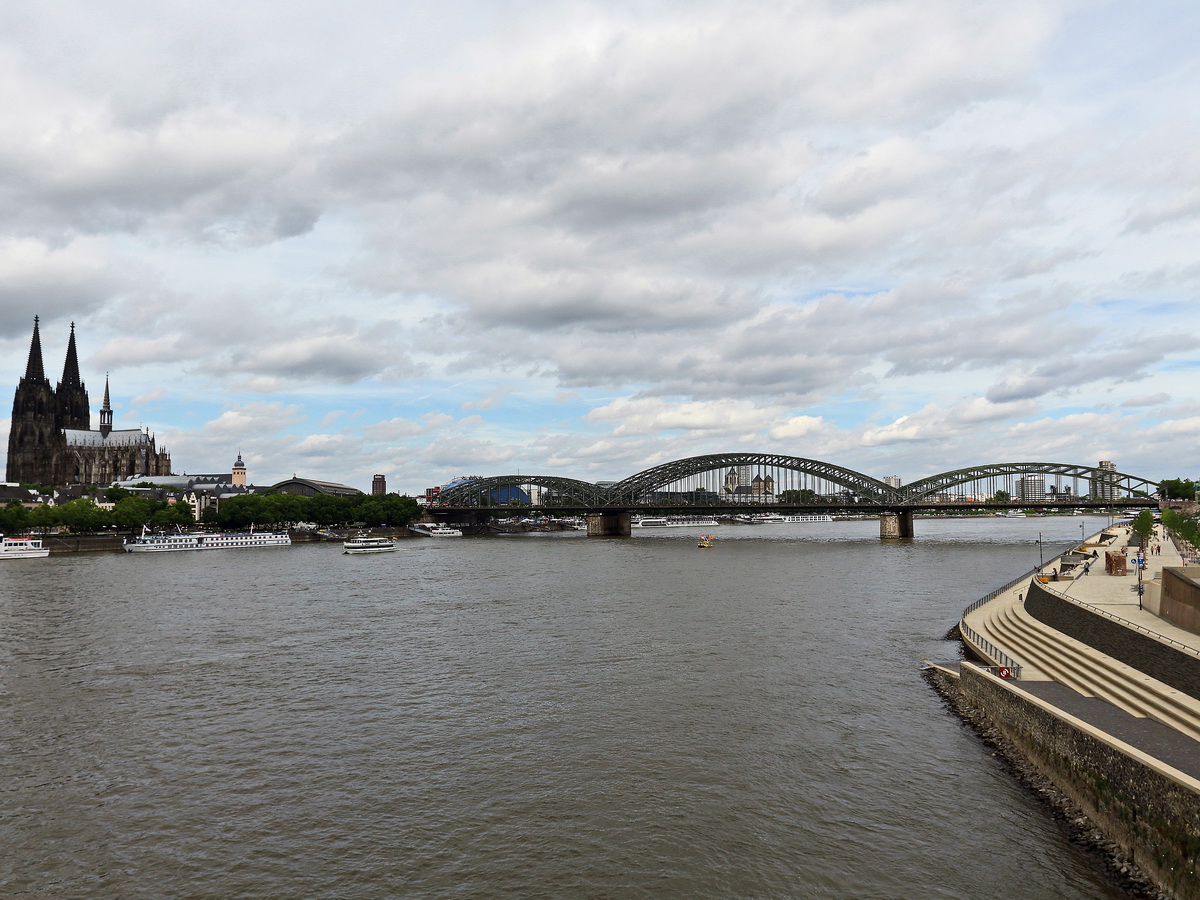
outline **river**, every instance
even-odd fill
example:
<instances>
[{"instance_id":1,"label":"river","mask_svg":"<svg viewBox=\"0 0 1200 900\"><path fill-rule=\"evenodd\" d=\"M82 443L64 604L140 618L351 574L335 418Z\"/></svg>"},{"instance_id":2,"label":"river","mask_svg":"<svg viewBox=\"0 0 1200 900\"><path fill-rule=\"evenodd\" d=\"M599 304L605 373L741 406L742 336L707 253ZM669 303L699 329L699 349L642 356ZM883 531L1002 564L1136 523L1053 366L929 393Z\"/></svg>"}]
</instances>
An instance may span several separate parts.
<instances>
[{"instance_id":1,"label":"river","mask_svg":"<svg viewBox=\"0 0 1200 900\"><path fill-rule=\"evenodd\" d=\"M404 541L395 554L344 557L338 545L178 554L86 554L0 563L0 895L112 898L286 897L739 898L1113 898L1124 897L920 678L922 658L956 658L959 646L941 639L965 605L1037 563L1039 532L1050 555L1108 520L1063 518L917 520L915 541L880 543L876 521L715 528L716 548L698 551L694 533L673 529L604 540L573 533Z\"/></svg>"}]
</instances>

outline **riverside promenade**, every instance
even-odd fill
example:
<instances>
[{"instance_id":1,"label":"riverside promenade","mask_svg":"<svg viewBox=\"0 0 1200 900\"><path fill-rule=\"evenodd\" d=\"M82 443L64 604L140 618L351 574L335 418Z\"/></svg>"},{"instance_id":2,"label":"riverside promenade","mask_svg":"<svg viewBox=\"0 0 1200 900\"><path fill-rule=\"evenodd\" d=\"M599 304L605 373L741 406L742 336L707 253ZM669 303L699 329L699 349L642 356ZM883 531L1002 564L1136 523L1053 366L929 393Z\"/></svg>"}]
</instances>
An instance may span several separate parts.
<instances>
[{"instance_id":1,"label":"riverside promenade","mask_svg":"<svg viewBox=\"0 0 1200 900\"><path fill-rule=\"evenodd\" d=\"M1163 568L1197 564L1183 557L1159 526L1147 547L1161 550L1147 553L1139 578L1135 541L1127 524L1116 524L1100 532L968 608L958 626L964 643L984 664L932 665L940 690L974 713L974 719L1000 735L1087 814L1108 840L1141 869L1170 897L1200 898L1200 637L1157 616ZM1114 561L1123 574L1106 574L1106 554Z\"/></svg>"}]
</instances>

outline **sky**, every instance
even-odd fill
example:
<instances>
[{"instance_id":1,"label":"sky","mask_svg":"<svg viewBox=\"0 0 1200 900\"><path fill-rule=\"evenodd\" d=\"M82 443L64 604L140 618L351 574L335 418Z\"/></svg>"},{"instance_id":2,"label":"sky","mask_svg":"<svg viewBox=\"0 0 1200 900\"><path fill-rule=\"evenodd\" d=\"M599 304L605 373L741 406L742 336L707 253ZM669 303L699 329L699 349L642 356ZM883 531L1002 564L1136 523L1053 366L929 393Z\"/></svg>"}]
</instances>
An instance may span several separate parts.
<instances>
[{"instance_id":1,"label":"sky","mask_svg":"<svg viewBox=\"0 0 1200 900\"><path fill-rule=\"evenodd\" d=\"M674 458L733 451L789 454L907 480L982 463L1116 461L1118 470L1149 478L1200 476L1200 112L1200 8L1193 2L886 0L751 0L331 2L7 0L0 14L0 387L15 390L39 315L47 376L60 377L71 321L95 414L109 376L116 427L148 427L180 473L227 472L239 452L258 485L297 475L369 488L373 473L385 474L389 490L414 493L463 475L538 474L613 481Z\"/></svg>"}]
</instances>

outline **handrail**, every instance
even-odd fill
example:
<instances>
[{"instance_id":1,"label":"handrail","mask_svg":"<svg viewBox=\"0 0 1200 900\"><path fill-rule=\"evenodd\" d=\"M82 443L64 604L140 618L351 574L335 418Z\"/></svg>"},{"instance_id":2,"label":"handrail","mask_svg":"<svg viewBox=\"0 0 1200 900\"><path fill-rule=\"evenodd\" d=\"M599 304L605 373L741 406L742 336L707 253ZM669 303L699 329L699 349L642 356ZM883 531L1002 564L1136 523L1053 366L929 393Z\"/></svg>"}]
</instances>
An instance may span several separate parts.
<instances>
[{"instance_id":1,"label":"handrail","mask_svg":"<svg viewBox=\"0 0 1200 900\"><path fill-rule=\"evenodd\" d=\"M1200 659L1200 650L1161 634L1132 621L1116 615L1106 610L1053 588L1050 588L1048 584L1040 584L1039 587L1091 612L1095 613L1152 637L1164 643L1168 644Z\"/></svg>"},{"instance_id":2,"label":"handrail","mask_svg":"<svg viewBox=\"0 0 1200 900\"><path fill-rule=\"evenodd\" d=\"M959 622L960 633L965 630L966 637L977 647L982 650L998 664L1010 668L1019 676L1021 668L1019 663L1002 650L980 635L963 621Z\"/></svg>"}]
</instances>

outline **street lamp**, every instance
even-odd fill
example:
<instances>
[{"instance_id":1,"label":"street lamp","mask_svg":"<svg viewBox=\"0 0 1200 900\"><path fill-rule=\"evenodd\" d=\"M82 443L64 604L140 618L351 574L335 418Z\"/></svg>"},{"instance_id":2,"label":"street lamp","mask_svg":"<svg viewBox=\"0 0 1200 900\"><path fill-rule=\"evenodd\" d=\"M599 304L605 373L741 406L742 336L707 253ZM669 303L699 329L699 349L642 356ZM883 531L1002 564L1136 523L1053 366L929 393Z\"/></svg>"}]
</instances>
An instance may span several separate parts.
<instances>
[{"instance_id":1,"label":"street lamp","mask_svg":"<svg viewBox=\"0 0 1200 900\"><path fill-rule=\"evenodd\" d=\"M1039 532L1037 541L1039 548L1039 562L1038 571L1040 572L1044 564L1043 549L1042 533Z\"/></svg>"}]
</instances>

